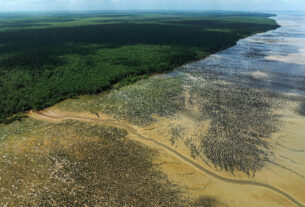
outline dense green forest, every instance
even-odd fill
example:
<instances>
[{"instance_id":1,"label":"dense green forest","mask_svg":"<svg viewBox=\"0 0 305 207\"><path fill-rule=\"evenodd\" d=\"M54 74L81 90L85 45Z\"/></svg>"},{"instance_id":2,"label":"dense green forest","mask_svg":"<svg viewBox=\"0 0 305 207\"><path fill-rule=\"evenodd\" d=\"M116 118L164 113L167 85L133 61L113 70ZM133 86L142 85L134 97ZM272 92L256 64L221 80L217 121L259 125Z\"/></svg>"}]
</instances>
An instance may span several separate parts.
<instances>
[{"instance_id":1,"label":"dense green forest","mask_svg":"<svg viewBox=\"0 0 305 207\"><path fill-rule=\"evenodd\" d=\"M31 109L41 109L52 105L64 99L73 97L82 94L95 94L109 88L115 83L126 84L137 80L139 76L153 73L167 71L189 61L198 60L218 51L232 46L241 38L257 33L277 28L277 24L266 15L241 13L163 13L94 13L39 15L30 14L0 15L0 123L9 122L19 117L15 115Z\"/></svg>"}]
</instances>

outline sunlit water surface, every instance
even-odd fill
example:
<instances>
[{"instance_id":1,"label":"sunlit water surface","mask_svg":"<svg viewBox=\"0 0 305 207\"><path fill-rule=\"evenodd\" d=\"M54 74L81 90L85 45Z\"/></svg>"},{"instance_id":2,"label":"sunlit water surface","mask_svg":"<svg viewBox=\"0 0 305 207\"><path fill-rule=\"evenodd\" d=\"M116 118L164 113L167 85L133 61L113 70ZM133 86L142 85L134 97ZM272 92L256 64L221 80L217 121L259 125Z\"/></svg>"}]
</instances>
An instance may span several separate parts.
<instances>
[{"instance_id":1,"label":"sunlit water surface","mask_svg":"<svg viewBox=\"0 0 305 207\"><path fill-rule=\"evenodd\" d=\"M267 102L274 99L262 90L249 90L249 88L258 88L298 95L305 97L305 13L280 13L274 19L282 26L278 29L249 37L238 42L236 46L210 56L204 60L182 66L169 75L175 75L184 72L191 75L179 81L157 77L101 95L68 100L46 111L44 117L38 113L31 118L56 120L74 116L77 121L84 115L84 120L97 120L94 112L101 112L101 123L111 119L103 112L113 113L117 119L131 118L134 122L124 125L117 121L107 122L111 125L125 128L134 133L132 137L136 137L138 128L140 135L136 140L160 150L160 157L154 162L167 164L160 165L172 182L181 185L191 195L219 200L229 206L295 206L293 200L274 192L270 187L262 188L252 184L240 185L229 180L249 180L268 185L291 196L300 203L305 203L304 197L305 175L304 115L287 116L277 132L270 135L274 122L270 112L273 105ZM130 179L134 185L132 189L138 189L138 181L141 185L142 174L137 181L132 176L118 173L128 172L129 161L144 155L129 153L135 144L126 147L126 153L116 140L121 140L122 132L69 120L61 123L37 122L30 118L21 123L15 123L4 135L14 136L14 140L3 146L0 152L0 187L0 206L19 206L26 204L37 207L37 203L55 202L66 205L73 199L80 205L88 200L92 203L96 200L105 200L109 204L109 198L103 194L103 189L121 189ZM190 163L166 152L167 148L172 148L183 156L190 157L194 155L204 159L193 160L206 170L196 171ZM235 170L234 174L220 169L220 163L228 164L230 160L234 169L252 169L250 176ZM149 127L134 126L138 118L143 124L145 120L153 121ZM161 143L159 147L142 140L144 136ZM260 167L261 156L267 157L269 162ZM135 171L146 169L147 165L139 168L132 166ZM231 88L223 81L235 83ZM121 191L108 191L119 196ZM111 138L107 141L103 139L104 134ZM261 154L264 145L270 146ZM113 178L118 178L125 182L118 182ZM109 176L108 168L114 172ZM183 90L183 100L179 97ZM116 156L115 162L109 160ZM178 88L185 83L183 89ZM273 137L265 139L265 135ZM122 175L129 179L121 179ZM246 142L250 139L256 142ZM137 148L137 153L143 152ZM106 164L110 165L100 169ZM205 87L204 83L210 84Z\"/></svg>"},{"instance_id":2,"label":"sunlit water surface","mask_svg":"<svg viewBox=\"0 0 305 207\"><path fill-rule=\"evenodd\" d=\"M237 83L252 87L256 87L294 94L305 95L305 13L278 13L276 17L273 17L281 27L275 30L255 35L245 39L240 40L237 45L233 47L218 53L198 62L188 64L178 69L183 71L201 73L206 79L219 79Z\"/></svg>"}]
</instances>

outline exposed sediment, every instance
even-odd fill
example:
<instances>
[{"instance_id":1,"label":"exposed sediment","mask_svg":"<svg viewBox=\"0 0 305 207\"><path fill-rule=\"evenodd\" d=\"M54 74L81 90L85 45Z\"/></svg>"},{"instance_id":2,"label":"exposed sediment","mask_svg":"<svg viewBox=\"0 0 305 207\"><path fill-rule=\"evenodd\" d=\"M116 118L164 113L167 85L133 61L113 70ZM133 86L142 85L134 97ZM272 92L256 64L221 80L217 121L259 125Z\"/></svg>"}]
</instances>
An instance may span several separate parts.
<instances>
[{"instance_id":1,"label":"exposed sediment","mask_svg":"<svg viewBox=\"0 0 305 207\"><path fill-rule=\"evenodd\" d=\"M130 133L138 137L143 140L151 142L165 150L175 155L181 160L196 169L208 175L218 179L222 181L240 185L247 185L260 187L265 188L274 192L284 197L297 206L301 207L305 206L303 204L292 196L285 192L271 185L254 181L248 180L242 180L226 178L219 175L215 173L210 171L189 158L178 152L174 149L164 144L153 139L140 134L136 129L128 125L123 123L119 123L115 121L97 119L95 118L74 115L68 115L55 113L51 114L47 112L41 112L36 115L34 113L34 117L57 121L66 120L72 119L77 120L92 122L110 125L112 124L125 129Z\"/></svg>"},{"instance_id":2,"label":"exposed sediment","mask_svg":"<svg viewBox=\"0 0 305 207\"><path fill-rule=\"evenodd\" d=\"M7 206L123 206L215 206L218 201L212 197L200 197L196 200L191 200L183 196L179 188L168 181L167 176L158 169L153 162L157 155L156 151L126 138L127 132L123 129L70 120L57 123L38 122L32 119L21 123L19 127L27 127L39 125L39 130L34 130L29 134L14 134L14 125L10 130L14 135L5 144L1 143L0 178L0 206Z\"/></svg>"}]
</instances>

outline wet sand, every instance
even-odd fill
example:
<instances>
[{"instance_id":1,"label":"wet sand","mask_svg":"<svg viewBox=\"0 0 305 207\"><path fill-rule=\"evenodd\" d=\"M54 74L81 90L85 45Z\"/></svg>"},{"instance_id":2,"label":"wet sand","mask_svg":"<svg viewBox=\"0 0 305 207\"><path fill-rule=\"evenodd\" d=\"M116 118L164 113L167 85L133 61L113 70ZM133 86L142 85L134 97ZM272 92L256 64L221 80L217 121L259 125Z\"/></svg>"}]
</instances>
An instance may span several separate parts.
<instances>
[{"instance_id":1,"label":"wet sand","mask_svg":"<svg viewBox=\"0 0 305 207\"><path fill-rule=\"evenodd\" d=\"M216 198L219 206L242 206L248 203L248 206L257 206L258 204L272 206L289 206L294 202L298 207L303 205L289 194L286 198L285 192L294 192L294 196L298 192L301 198L302 192L298 191L299 189L293 189L296 191L292 191L289 187L278 188L273 186L280 186L277 180L270 182L270 180L265 181L266 176L274 178L278 175L271 171L280 172L276 169L268 169L267 172L262 171L253 179L248 178L242 174L238 176L230 176L226 173L219 172L197 159L193 160L190 155L188 149L183 149L185 146L178 144L174 147L160 136L167 136L162 129L169 121L163 120L166 122L158 121L156 125L142 129L136 126L132 126L128 123L112 121L108 119L103 120L94 117L94 115L77 113L68 113L57 111L53 111L49 110L38 114L35 113L30 115L37 119L43 119L53 121L60 121L66 119L73 119L87 121L109 126L114 126L125 129L129 132L129 138L144 144L152 148L157 149L159 156L154 162L162 171L168 175L170 181L177 184L187 197L195 199L201 196ZM282 180L286 173L282 172L280 174ZM271 186L272 188L264 187L264 183ZM263 184L262 186L256 186L255 180L259 184ZM276 190L274 192L273 188L282 192L284 196ZM196 166L202 166L207 170L202 170L202 168ZM178 157L174 152L180 153ZM263 180L259 175L263 174ZM157 132L152 131L157 128ZM254 201L259 198L259 202ZM106 116L102 114L101 116ZM192 160L191 162L187 160Z\"/></svg>"},{"instance_id":2,"label":"wet sand","mask_svg":"<svg viewBox=\"0 0 305 207\"><path fill-rule=\"evenodd\" d=\"M183 66L166 77L174 77L187 73L186 84L182 83L184 92L180 97L177 111L174 110L174 115L164 116L164 109L154 110L158 114L152 114L152 122L144 126L137 126L133 123L128 123L137 127L140 133L157 141L171 148L217 175L225 178L258 182L273 186L290 195L298 201L297 206L304 206L305 182L305 155L304 150L305 146L304 131L305 117L297 111L304 102L305 88L305 68L303 62L304 32L301 26L304 20L284 20L292 14L281 14L276 18L283 27L263 34L259 34L241 41L234 47L220 53L211 56L204 60ZM232 123L236 122L240 114L236 113L237 108L231 107L229 103L238 105L238 100L243 103L251 105L251 99L254 105L259 106L258 111L249 113L249 118L257 116L253 121L256 128L255 132L263 131L260 135L254 135L251 127L246 129L245 137L250 136L252 141L263 144L255 149L262 152L254 159L263 159L263 168L254 167L255 171L248 174L242 171L235 170L231 172L222 168L220 163L214 165L205 153L197 152L201 150L203 140L198 134L207 135L214 127L218 136L224 136L216 145L226 140L226 136L237 136L240 130L219 131L215 126L215 121L220 126L229 124L230 120L218 123L218 118L227 113L232 113ZM199 172L178 162L177 159L164 152L164 157L159 161L168 163L161 166L162 170L168 174L171 180L186 190L187 195L213 195L221 199L222 205L235 206L293 206L295 205L276 193L256 187L243 187L222 181L205 173ZM123 100L125 104L107 112L115 115L116 119L130 121L129 115L132 114L131 119L150 117L130 105L134 99L140 104L146 101L158 104L162 99L143 100L135 93L131 87L119 93L114 93L107 98L96 97L92 99L90 105L80 107L78 100L73 103L68 101L57 107L61 110L68 110L73 108L77 111L87 111L91 108L104 113L103 103L107 106L107 100L114 100L112 103L119 104L115 100ZM270 119L270 127L265 128L259 124L259 116ZM229 93L235 94L236 92L242 94L250 88L255 89L243 94L250 97L237 96L231 100ZM196 98L192 99L192 84L200 86ZM200 108L211 110L215 110L215 114L209 112L207 115L216 120L206 117L202 120L202 113L206 114ZM147 90L140 84L139 88L146 93L154 96L152 90ZM220 149L211 156L218 156L227 151ZM237 122L233 127L239 126L241 130L247 126ZM169 97L166 101L170 103L177 103ZM249 163L244 164L254 164L251 159L245 156ZM218 104L209 103L209 98ZM201 96L199 91L207 91ZM149 103L142 107L152 107ZM225 158L221 158L223 163L227 162ZM266 113L260 114L265 107ZM185 101L181 109L181 100ZM257 141L255 136L262 136ZM208 95L214 93L218 94L215 96ZM221 98L230 102L219 100ZM129 113L133 110L137 113Z\"/></svg>"},{"instance_id":3,"label":"wet sand","mask_svg":"<svg viewBox=\"0 0 305 207\"><path fill-rule=\"evenodd\" d=\"M285 21L287 14L276 17L283 26L277 30L258 35L242 40L234 47L195 63L188 64L167 75L158 76L112 92L92 97L85 96L77 100L67 100L51 109L71 118L79 116L102 120L103 123L125 128L130 132L129 137L159 151L159 157L154 161L173 183L177 184L187 196L194 198L201 196L214 197L217 201L217 206L304 206L305 182L305 143L304 134L305 116L299 113L299 107L304 103L305 87L305 69L302 57L304 34L299 22Z\"/></svg>"},{"instance_id":4,"label":"wet sand","mask_svg":"<svg viewBox=\"0 0 305 207\"><path fill-rule=\"evenodd\" d=\"M78 146L87 146L88 142L99 144L99 139L94 132L100 128L88 128L88 123L106 127L114 127L117 135L106 134L111 138L123 137L158 153L152 161L155 167L167 176L168 180L178 188L187 199L195 201L201 198L206 206L305 206L305 118L304 114L305 92L305 67L303 63L302 53L304 45L299 43L305 40L303 30L300 25L304 20L289 19L292 14L280 14L277 19L284 27L242 40L234 47L209 57L201 61L185 65L168 74L153 77L125 87L95 96L82 96L78 99L66 100L44 111L29 113L29 120L16 125L16 134L7 129L5 136L11 137L2 147L14 154L23 156L28 153L37 153L43 157L56 149L68 149L74 144ZM90 146L71 153L81 160L90 154ZM46 172L51 163L46 160L39 160L37 155L36 164L40 162L38 172ZM41 186L49 185L46 177L36 177L25 175ZM18 170L22 165L23 159L14 161L12 157L6 161ZM78 121L74 128L65 128L68 120ZM79 168L69 166L67 170L72 173ZM16 193L26 188L11 189ZM113 143L111 142L103 145L111 147ZM117 132L126 131L126 135ZM54 137L58 132L61 137ZM3 166L11 166L4 162ZM75 131L78 127L82 131Z\"/></svg>"},{"instance_id":5,"label":"wet sand","mask_svg":"<svg viewBox=\"0 0 305 207\"><path fill-rule=\"evenodd\" d=\"M298 62L298 64L300 64L305 65L305 54L290 54L286 56L268 56L267 59L270 60L285 62L290 63L294 63Z\"/></svg>"}]
</instances>

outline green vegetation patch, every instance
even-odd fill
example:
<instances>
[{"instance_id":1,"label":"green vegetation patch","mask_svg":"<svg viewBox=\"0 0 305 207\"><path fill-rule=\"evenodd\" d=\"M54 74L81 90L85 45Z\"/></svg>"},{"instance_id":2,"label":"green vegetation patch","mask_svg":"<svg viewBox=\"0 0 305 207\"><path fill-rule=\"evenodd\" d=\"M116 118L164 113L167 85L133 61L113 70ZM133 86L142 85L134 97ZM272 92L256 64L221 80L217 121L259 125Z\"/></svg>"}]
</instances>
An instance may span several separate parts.
<instances>
[{"instance_id":1,"label":"green vegetation patch","mask_svg":"<svg viewBox=\"0 0 305 207\"><path fill-rule=\"evenodd\" d=\"M174 115L178 111L184 108L184 104L185 102L183 96L181 95L183 90L182 79L176 78L157 77L149 80L145 80L135 85L126 87L116 91L110 93L106 96L101 96L97 103L100 102L99 107L96 108L106 113L115 114L117 118L126 119L135 124L140 125L147 125L154 121L153 115L157 115L163 117L169 117Z\"/></svg>"},{"instance_id":2,"label":"green vegetation patch","mask_svg":"<svg viewBox=\"0 0 305 207\"><path fill-rule=\"evenodd\" d=\"M32 119L24 119L21 121L16 121L8 125L2 124L0 124L0 143L2 143L8 140L13 137L18 137L27 136L33 132L34 131L36 131L45 126L45 123Z\"/></svg>"},{"instance_id":3,"label":"green vegetation patch","mask_svg":"<svg viewBox=\"0 0 305 207\"><path fill-rule=\"evenodd\" d=\"M133 85L123 87L118 90L112 90L108 93L90 97L83 97L79 99L69 100L56 106L63 110L99 112L115 115L116 119L123 119L137 125L143 126L148 125L155 121L154 116L155 115L162 117L172 117L180 110L184 109L185 100L183 96L183 85L184 77L170 77L165 75L163 76L154 77L140 81Z\"/></svg>"},{"instance_id":4,"label":"green vegetation patch","mask_svg":"<svg viewBox=\"0 0 305 207\"><path fill-rule=\"evenodd\" d=\"M241 38L255 33L277 28L276 22L265 17L256 17L243 14L239 18L234 12L233 16L225 15L195 13L192 17L190 13L148 14L140 14L136 13L123 16L100 14L85 14L49 17L51 18L34 17L6 19L2 17L0 24L9 24L4 21L12 21L20 28L0 31L0 122L7 122L14 114L32 109L40 109L50 106L63 100L78 95L99 93L109 88L115 83L125 80L125 84L135 81L141 75L167 71L187 62L203 58L212 53L231 47ZM56 24L44 27L30 28L35 24ZM99 23L95 21L103 21L108 21L108 23ZM28 25L23 28L23 23Z\"/></svg>"}]
</instances>

